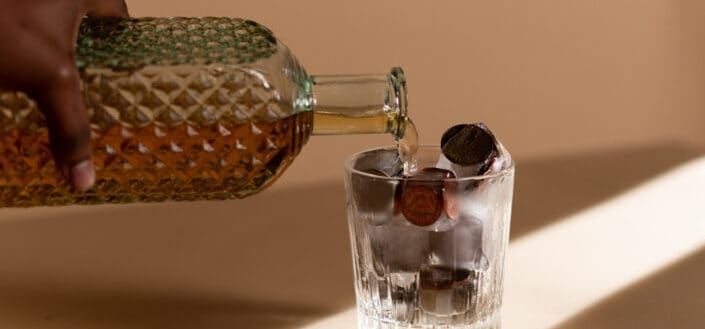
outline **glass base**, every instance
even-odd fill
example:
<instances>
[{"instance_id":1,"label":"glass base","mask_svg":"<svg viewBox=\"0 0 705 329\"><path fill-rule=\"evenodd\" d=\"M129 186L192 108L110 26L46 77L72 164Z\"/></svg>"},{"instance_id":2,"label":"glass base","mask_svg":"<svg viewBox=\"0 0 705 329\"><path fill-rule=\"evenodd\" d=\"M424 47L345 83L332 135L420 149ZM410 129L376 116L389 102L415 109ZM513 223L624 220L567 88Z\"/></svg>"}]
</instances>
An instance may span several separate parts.
<instances>
[{"instance_id":1,"label":"glass base","mask_svg":"<svg viewBox=\"0 0 705 329\"><path fill-rule=\"evenodd\" d=\"M358 329L501 329L501 317L499 308L494 312L479 319L468 319L468 322L463 322L462 319L447 317L449 318L429 318L423 319L417 324L402 323L389 318L381 317L373 311L359 306L357 310Z\"/></svg>"}]
</instances>

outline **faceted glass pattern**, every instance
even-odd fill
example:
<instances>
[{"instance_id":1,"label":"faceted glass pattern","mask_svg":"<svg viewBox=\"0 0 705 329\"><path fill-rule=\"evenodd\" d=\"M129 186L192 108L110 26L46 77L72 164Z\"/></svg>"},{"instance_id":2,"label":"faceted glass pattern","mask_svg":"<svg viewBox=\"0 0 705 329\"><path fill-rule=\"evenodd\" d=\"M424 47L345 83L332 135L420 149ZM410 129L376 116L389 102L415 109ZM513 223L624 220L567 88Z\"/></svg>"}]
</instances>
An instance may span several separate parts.
<instances>
[{"instance_id":1,"label":"faceted glass pattern","mask_svg":"<svg viewBox=\"0 0 705 329\"><path fill-rule=\"evenodd\" d=\"M78 68L95 67L109 68L116 70L133 70L149 65L161 65L165 66L185 64L196 64L200 65L213 63L228 64L250 63L271 56L277 52L277 41L269 29L252 21L237 18L219 17L176 17L174 18L133 18L125 19L103 18L85 18L80 27L77 48L77 64Z\"/></svg>"},{"instance_id":2,"label":"faceted glass pattern","mask_svg":"<svg viewBox=\"0 0 705 329\"><path fill-rule=\"evenodd\" d=\"M0 206L22 206L118 202L239 198L255 193L273 181L294 158L311 133L312 113L294 108L291 95L303 73L284 46L276 42L267 29L253 22L229 18L150 18L121 20L87 20L82 23L77 52L83 83L83 96L90 115L97 179L95 187L86 193L73 192L57 172L50 152L45 119L34 102L20 91L0 92ZM296 73L281 79L283 71Z\"/></svg>"}]
</instances>

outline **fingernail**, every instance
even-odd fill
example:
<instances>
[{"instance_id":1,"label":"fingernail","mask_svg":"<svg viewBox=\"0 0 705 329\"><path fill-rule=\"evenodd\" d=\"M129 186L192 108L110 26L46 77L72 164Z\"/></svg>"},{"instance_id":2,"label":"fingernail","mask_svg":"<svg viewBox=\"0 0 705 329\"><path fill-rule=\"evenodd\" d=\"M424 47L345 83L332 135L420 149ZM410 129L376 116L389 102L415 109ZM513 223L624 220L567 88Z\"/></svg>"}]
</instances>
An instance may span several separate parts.
<instances>
[{"instance_id":1,"label":"fingernail","mask_svg":"<svg viewBox=\"0 0 705 329\"><path fill-rule=\"evenodd\" d=\"M95 173L93 164L91 160L87 160L74 165L70 170L70 178L72 183L75 188L81 191L85 191L92 187L95 181Z\"/></svg>"}]
</instances>

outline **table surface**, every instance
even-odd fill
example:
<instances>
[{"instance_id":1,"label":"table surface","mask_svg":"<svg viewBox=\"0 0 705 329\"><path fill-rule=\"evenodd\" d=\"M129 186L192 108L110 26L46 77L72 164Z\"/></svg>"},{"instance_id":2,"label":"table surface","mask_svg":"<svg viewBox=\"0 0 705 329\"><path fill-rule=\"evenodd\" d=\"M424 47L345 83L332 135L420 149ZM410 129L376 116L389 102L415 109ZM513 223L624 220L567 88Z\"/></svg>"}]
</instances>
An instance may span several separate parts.
<instances>
[{"instance_id":1,"label":"table surface","mask_svg":"<svg viewBox=\"0 0 705 329\"><path fill-rule=\"evenodd\" d=\"M302 184L286 182L252 198L229 202L23 209L0 210L0 327L7 328L261 328L355 328L354 297L342 182L325 180ZM511 240L508 257L503 316L504 328L705 328L700 311L705 307L705 292L700 281L705 271L705 158L696 152L659 146L546 159L519 161Z\"/></svg>"}]
</instances>

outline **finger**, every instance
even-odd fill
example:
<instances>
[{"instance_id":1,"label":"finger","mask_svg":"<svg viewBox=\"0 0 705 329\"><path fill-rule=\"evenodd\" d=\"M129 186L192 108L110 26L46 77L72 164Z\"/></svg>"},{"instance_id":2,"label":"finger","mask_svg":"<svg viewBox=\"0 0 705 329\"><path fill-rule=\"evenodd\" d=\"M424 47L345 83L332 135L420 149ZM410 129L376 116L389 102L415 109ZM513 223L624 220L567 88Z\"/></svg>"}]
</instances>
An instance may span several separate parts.
<instances>
[{"instance_id":1,"label":"finger","mask_svg":"<svg viewBox=\"0 0 705 329\"><path fill-rule=\"evenodd\" d=\"M51 148L57 163L58 168L65 174L73 186L79 190L84 191L91 187L94 183L95 177L94 168L91 153L90 128L88 116L81 99L79 76L74 66L66 62L56 67L45 84L41 85L36 91L36 98L42 111L46 116L49 129Z\"/></svg>"},{"instance_id":2,"label":"finger","mask_svg":"<svg viewBox=\"0 0 705 329\"><path fill-rule=\"evenodd\" d=\"M80 190L85 190L93 184L95 177L90 151L90 128L87 115L82 101L79 78L72 53L73 42L67 39L66 42L59 42L49 34L43 34L44 30L28 30L15 27L15 31L9 30L10 35L23 35L12 40L12 47L6 47L0 54L0 80L10 81L15 89L24 90L38 102L39 108L46 116L49 130L51 147L58 169L65 174L70 182ZM36 25L42 27L44 23ZM53 31L59 31L58 27Z\"/></svg>"},{"instance_id":3,"label":"finger","mask_svg":"<svg viewBox=\"0 0 705 329\"><path fill-rule=\"evenodd\" d=\"M124 0L85 0L85 8L87 15L97 17L129 17L129 13L126 4Z\"/></svg>"}]
</instances>

